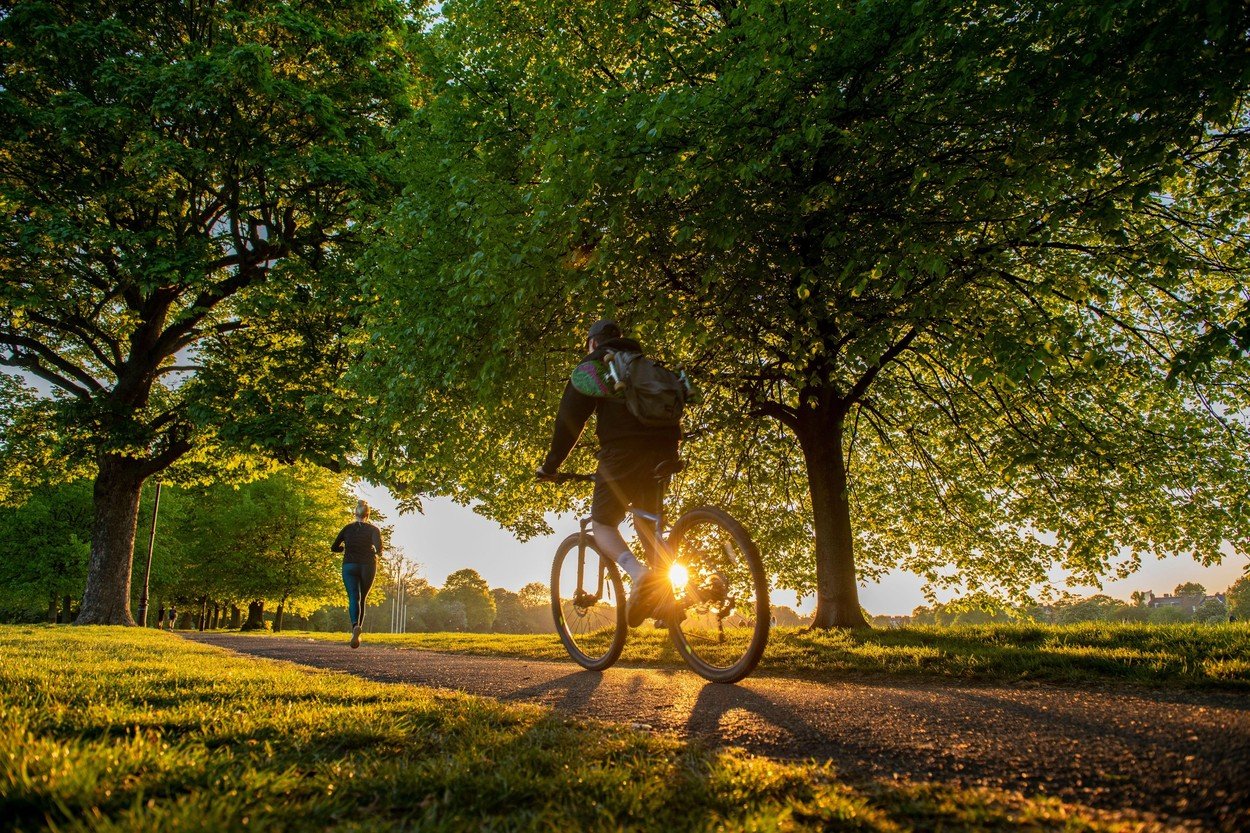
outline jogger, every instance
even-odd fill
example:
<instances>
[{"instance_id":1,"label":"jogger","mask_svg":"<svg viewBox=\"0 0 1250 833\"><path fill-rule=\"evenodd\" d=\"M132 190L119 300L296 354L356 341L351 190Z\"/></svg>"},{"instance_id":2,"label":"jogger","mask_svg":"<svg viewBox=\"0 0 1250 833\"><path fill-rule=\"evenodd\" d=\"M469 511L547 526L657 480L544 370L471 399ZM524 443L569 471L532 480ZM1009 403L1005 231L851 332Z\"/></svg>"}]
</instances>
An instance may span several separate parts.
<instances>
[{"instance_id":1,"label":"jogger","mask_svg":"<svg viewBox=\"0 0 1250 833\"><path fill-rule=\"evenodd\" d=\"M342 576L348 599L348 606L352 629L351 648L359 647L367 596L375 577L377 559L383 552L380 530L368 521L370 507L363 501L359 501L355 510L356 521L344 527L332 544L332 551L344 553Z\"/></svg>"}]
</instances>

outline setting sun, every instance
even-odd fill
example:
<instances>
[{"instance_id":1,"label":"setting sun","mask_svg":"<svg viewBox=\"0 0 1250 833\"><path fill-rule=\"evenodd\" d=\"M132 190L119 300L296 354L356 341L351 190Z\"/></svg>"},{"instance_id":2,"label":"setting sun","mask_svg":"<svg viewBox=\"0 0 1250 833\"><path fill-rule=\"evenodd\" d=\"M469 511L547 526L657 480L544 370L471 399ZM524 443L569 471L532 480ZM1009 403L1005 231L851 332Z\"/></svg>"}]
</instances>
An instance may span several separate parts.
<instances>
[{"instance_id":1,"label":"setting sun","mask_svg":"<svg viewBox=\"0 0 1250 833\"><path fill-rule=\"evenodd\" d=\"M685 587L689 578L687 569L681 563L675 563L670 566L669 575L670 582L673 588L678 589Z\"/></svg>"}]
</instances>

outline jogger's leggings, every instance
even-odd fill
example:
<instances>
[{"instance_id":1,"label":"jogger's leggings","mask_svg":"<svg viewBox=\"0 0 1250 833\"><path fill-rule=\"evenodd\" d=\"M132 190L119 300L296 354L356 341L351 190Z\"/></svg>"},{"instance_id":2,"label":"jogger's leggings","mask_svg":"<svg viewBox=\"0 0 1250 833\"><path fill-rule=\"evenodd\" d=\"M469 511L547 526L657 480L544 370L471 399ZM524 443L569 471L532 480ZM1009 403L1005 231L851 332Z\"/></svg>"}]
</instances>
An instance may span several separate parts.
<instances>
[{"instance_id":1,"label":"jogger's leggings","mask_svg":"<svg viewBox=\"0 0 1250 833\"><path fill-rule=\"evenodd\" d=\"M342 576L348 599L349 616L353 627L362 626L365 608L365 600L376 575L376 563L363 563L344 562L342 570Z\"/></svg>"}]
</instances>

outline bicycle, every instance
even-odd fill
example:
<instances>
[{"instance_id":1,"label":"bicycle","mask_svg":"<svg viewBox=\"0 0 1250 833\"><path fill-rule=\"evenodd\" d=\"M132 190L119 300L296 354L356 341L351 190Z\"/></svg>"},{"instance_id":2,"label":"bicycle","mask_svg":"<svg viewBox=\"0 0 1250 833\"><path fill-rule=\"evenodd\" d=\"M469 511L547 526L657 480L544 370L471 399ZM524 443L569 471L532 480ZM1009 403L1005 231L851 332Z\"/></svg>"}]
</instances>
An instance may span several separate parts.
<instances>
[{"instance_id":1,"label":"bicycle","mask_svg":"<svg viewBox=\"0 0 1250 833\"><path fill-rule=\"evenodd\" d=\"M770 614L767 580L757 548L744 528L724 510L706 505L682 513L665 536L662 506L655 514L630 506L636 529L640 523L650 524L656 541L654 566L668 574L671 584L652 617L666 627L676 651L692 670L711 682L734 683L751 674L762 656L769 638ZM579 531L566 537L557 548L551 574L551 604L557 632L571 657L585 669L598 671L609 667L618 660L627 639L626 592L616 563L599 552L589 528L591 517L581 519ZM676 460L656 467L657 486L662 489L683 464ZM550 482L594 482L594 474L557 473Z\"/></svg>"}]
</instances>

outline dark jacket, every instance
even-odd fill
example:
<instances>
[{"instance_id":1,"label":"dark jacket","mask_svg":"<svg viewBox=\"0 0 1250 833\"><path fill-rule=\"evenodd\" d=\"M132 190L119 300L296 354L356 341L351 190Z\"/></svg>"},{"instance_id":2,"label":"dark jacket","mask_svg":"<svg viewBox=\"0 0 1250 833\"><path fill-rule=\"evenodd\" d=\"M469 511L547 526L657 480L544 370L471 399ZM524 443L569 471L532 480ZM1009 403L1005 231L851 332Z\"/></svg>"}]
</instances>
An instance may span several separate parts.
<instances>
[{"instance_id":1,"label":"dark jacket","mask_svg":"<svg viewBox=\"0 0 1250 833\"><path fill-rule=\"evenodd\" d=\"M357 521L346 525L336 538L332 546L333 552L344 552L344 563L374 564L376 555L382 554L382 543L379 528L365 521Z\"/></svg>"},{"instance_id":2,"label":"dark jacket","mask_svg":"<svg viewBox=\"0 0 1250 833\"><path fill-rule=\"evenodd\" d=\"M541 468L547 472L555 472L562 465L577 442L590 416L597 413L596 435L602 450L612 450L620 448L652 448L658 445L670 445L675 452L681 433L678 427L654 427L643 425L629 411L623 399L590 397L576 390L570 381L565 387L557 414L550 449ZM602 360L609 350L643 352L639 343L633 339L619 338L610 340L599 346L581 361Z\"/></svg>"}]
</instances>

